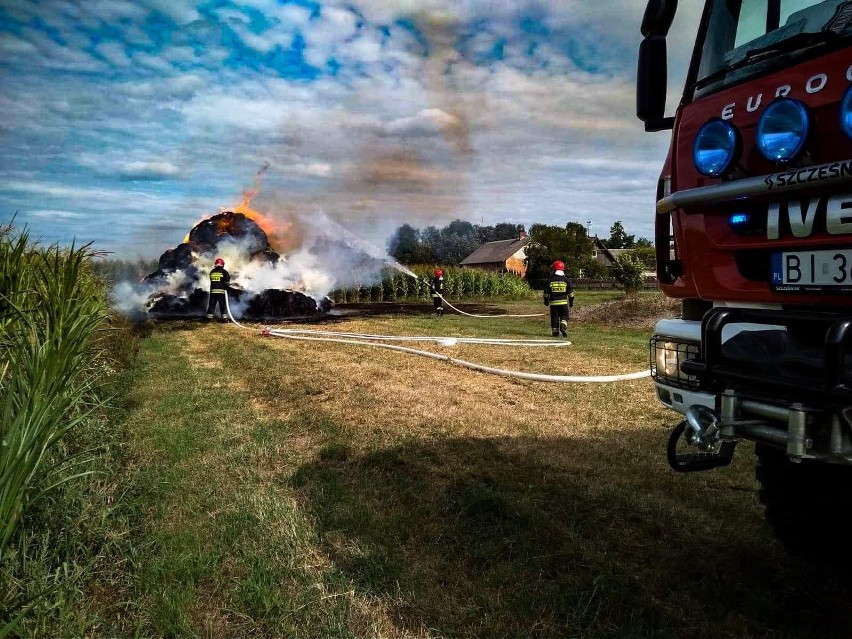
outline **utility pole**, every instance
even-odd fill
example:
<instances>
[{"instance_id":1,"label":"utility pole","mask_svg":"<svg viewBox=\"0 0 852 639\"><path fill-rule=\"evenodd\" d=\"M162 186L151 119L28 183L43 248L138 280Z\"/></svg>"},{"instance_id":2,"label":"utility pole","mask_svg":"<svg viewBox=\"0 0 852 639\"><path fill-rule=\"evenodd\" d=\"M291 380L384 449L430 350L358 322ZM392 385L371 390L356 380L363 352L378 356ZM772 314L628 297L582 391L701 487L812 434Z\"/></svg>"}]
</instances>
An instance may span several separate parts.
<instances>
[{"instance_id":1,"label":"utility pole","mask_svg":"<svg viewBox=\"0 0 852 639\"><path fill-rule=\"evenodd\" d=\"M592 222L593 221L589 220L587 222L587 236L590 237L591 237L591 230L590 232Z\"/></svg>"}]
</instances>

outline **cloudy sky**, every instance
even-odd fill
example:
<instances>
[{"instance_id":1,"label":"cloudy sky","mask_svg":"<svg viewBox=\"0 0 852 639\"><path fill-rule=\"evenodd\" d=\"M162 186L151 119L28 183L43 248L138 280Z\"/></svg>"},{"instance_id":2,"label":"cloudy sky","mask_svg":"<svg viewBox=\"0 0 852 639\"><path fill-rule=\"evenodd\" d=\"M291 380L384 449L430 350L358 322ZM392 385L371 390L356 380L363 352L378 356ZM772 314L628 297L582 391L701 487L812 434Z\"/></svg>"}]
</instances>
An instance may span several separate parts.
<instances>
[{"instance_id":1,"label":"cloudy sky","mask_svg":"<svg viewBox=\"0 0 852 639\"><path fill-rule=\"evenodd\" d=\"M491 0L75 0L0 0L0 222L16 217L46 241L94 240L97 246L127 257L154 256L178 242L197 219L238 203L261 165L270 163L254 207L268 213L321 211L380 246L396 225L438 225L459 217L478 223L592 222L592 232L607 235L613 220L622 219L629 232L652 236L654 188L668 142L666 133L646 134L634 114L635 70L643 2L636 0ZM680 93L700 3L682 4L670 46L670 93Z\"/></svg>"}]
</instances>

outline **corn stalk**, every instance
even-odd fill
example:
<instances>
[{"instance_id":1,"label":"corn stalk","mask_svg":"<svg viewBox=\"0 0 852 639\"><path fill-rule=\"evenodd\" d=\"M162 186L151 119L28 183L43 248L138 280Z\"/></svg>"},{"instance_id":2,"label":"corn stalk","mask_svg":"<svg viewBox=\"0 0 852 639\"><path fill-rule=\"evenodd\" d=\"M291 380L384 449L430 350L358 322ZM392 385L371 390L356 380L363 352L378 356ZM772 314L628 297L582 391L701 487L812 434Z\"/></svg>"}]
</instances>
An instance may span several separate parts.
<instances>
[{"instance_id":1,"label":"corn stalk","mask_svg":"<svg viewBox=\"0 0 852 639\"><path fill-rule=\"evenodd\" d=\"M457 301L476 300L517 300L535 296L523 278L509 273L497 273L461 267L442 267L444 274L444 294L446 298ZM416 280L394 269L389 269L383 272L381 281L368 287L359 285L338 289L330 294L336 303L414 301L429 297L429 283L433 278L434 266L413 266L412 269L419 278Z\"/></svg>"},{"instance_id":2,"label":"corn stalk","mask_svg":"<svg viewBox=\"0 0 852 639\"><path fill-rule=\"evenodd\" d=\"M13 239L11 227L0 229L0 363L0 559L27 508L51 489L84 473L77 472L82 456L62 457L56 451L63 438L99 406L96 390L97 378L93 363L98 328L107 320L108 309L103 289L87 268L93 254L88 245L64 250L54 247L38 250L29 247L26 232Z\"/></svg>"}]
</instances>

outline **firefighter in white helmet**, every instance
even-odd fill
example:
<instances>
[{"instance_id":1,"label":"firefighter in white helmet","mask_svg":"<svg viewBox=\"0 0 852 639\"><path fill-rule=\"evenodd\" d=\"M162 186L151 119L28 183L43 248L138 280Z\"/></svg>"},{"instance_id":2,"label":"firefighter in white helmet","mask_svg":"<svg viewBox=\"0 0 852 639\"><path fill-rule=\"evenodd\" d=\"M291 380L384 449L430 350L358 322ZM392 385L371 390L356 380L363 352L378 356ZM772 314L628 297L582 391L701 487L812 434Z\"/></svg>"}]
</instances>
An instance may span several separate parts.
<instances>
[{"instance_id":1,"label":"firefighter in white helmet","mask_svg":"<svg viewBox=\"0 0 852 639\"><path fill-rule=\"evenodd\" d=\"M228 272L224 267L226 262L221 258L217 258L210 273L210 287L209 300L207 310L207 319L210 320L214 319L214 312L217 305L219 306L220 314L220 321L226 321L227 316L226 305L226 297L230 280L230 276Z\"/></svg>"}]
</instances>

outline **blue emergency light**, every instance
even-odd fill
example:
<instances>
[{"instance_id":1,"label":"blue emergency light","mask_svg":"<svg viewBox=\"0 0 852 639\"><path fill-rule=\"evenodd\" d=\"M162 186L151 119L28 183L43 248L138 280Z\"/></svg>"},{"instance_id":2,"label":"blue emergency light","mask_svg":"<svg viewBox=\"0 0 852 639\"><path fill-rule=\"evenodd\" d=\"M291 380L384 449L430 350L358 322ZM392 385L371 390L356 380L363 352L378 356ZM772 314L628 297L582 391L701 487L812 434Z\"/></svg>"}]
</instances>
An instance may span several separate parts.
<instances>
[{"instance_id":1,"label":"blue emergency light","mask_svg":"<svg viewBox=\"0 0 852 639\"><path fill-rule=\"evenodd\" d=\"M730 168L738 156L740 145L738 132L731 124L723 120L716 118L707 122L701 127L696 135L693 146L693 163L700 174L710 177L720 177Z\"/></svg>"},{"instance_id":2,"label":"blue emergency light","mask_svg":"<svg viewBox=\"0 0 852 639\"><path fill-rule=\"evenodd\" d=\"M797 100L786 98L779 98L769 105L759 119L756 134L756 140L759 151L768 160L783 163L791 161L802 152L806 144L810 128L810 116L807 107Z\"/></svg>"},{"instance_id":3,"label":"blue emergency light","mask_svg":"<svg viewBox=\"0 0 852 639\"><path fill-rule=\"evenodd\" d=\"M848 137L852 138L852 85L847 90L841 103L840 110L840 125L842 129Z\"/></svg>"}]
</instances>

